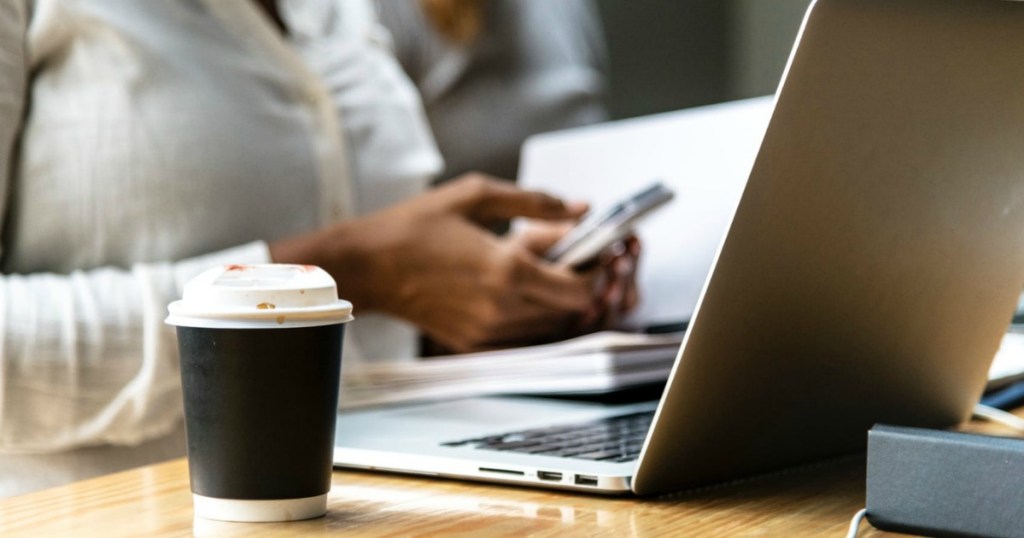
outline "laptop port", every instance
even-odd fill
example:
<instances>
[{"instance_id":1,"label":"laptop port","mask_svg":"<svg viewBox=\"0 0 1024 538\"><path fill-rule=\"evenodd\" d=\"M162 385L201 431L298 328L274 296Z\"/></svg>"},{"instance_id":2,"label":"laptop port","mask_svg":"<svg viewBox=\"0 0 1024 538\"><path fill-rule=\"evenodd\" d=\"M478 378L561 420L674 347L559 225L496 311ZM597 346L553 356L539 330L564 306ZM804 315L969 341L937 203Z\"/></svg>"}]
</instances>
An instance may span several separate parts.
<instances>
[{"instance_id":1,"label":"laptop port","mask_svg":"<svg viewBox=\"0 0 1024 538\"><path fill-rule=\"evenodd\" d=\"M494 468L478 467L479 471L483 472L492 473L512 475L522 475L526 474L522 471Z\"/></svg>"},{"instance_id":2,"label":"laptop port","mask_svg":"<svg viewBox=\"0 0 1024 538\"><path fill-rule=\"evenodd\" d=\"M537 475L540 480L549 481L555 481L557 482L562 480L563 474L559 472L543 471L538 471Z\"/></svg>"},{"instance_id":3,"label":"laptop port","mask_svg":"<svg viewBox=\"0 0 1024 538\"><path fill-rule=\"evenodd\" d=\"M598 486L598 480L596 476L582 475L575 475L575 485L594 486Z\"/></svg>"}]
</instances>

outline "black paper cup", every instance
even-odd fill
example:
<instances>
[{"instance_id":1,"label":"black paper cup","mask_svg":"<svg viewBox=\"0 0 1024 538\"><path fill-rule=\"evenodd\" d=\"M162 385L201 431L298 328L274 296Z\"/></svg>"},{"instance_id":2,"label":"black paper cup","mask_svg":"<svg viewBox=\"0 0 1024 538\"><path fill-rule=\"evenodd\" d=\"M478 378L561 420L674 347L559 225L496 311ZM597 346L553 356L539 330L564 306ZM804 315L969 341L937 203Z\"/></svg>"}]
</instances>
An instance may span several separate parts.
<instances>
[{"instance_id":1,"label":"black paper cup","mask_svg":"<svg viewBox=\"0 0 1024 538\"><path fill-rule=\"evenodd\" d=\"M205 272L187 285L183 299L172 304L167 322L177 326L191 485L196 516L229 521L288 521L322 516L326 511L327 494L330 488L344 323L351 320L351 304L338 300L333 280L321 269L303 266L262 265L221 267Z\"/></svg>"}]
</instances>

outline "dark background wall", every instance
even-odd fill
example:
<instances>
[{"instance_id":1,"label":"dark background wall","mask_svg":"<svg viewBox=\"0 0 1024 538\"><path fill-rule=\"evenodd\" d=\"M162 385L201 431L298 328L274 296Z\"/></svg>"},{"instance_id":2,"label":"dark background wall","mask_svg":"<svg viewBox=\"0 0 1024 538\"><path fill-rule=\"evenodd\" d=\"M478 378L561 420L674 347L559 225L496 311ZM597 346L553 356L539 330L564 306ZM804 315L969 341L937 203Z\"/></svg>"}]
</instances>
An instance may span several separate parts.
<instances>
[{"instance_id":1,"label":"dark background wall","mask_svg":"<svg viewBox=\"0 0 1024 538\"><path fill-rule=\"evenodd\" d=\"M610 109L614 118L629 117L772 93L776 87L809 0L598 0L609 50L610 86Z\"/></svg>"}]
</instances>

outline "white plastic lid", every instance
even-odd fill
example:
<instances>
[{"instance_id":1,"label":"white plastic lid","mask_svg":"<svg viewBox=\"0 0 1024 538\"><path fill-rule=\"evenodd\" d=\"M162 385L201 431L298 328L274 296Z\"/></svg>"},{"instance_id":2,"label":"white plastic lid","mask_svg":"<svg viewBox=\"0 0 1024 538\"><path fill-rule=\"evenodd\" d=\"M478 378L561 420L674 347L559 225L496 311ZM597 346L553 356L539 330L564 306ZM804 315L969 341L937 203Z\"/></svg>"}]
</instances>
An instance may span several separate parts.
<instances>
[{"instance_id":1,"label":"white plastic lid","mask_svg":"<svg viewBox=\"0 0 1024 538\"><path fill-rule=\"evenodd\" d=\"M169 315L164 322L179 326L215 328L266 328L270 327L293 328L345 323L352 320L352 303L338 298L334 280L325 270L315 266L276 264L228 265L211 268L192 279L185 285L182 299L168 305Z\"/></svg>"}]
</instances>

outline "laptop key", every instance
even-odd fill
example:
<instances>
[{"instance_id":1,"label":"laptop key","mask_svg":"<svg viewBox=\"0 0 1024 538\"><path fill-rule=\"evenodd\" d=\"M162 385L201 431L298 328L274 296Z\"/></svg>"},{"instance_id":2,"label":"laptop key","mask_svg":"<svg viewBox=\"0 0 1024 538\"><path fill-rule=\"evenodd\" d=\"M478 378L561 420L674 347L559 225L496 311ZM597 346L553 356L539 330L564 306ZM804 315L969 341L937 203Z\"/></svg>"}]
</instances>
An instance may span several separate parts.
<instances>
[{"instance_id":1,"label":"laptop key","mask_svg":"<svg viewBox=\"0 0 1024 538\"><path fill-rule=\"evenodd\" d=\"M644 412L579 424L527 430L464 440L441 443L442 446L453 447L472 446L477 449L526 453L598 461L628 461L635 458L641 448L654 412Z\"/></svg>"},{"instance_id":2,"label":"laptop key","mask_svg":"<svg viewBox=\"0 0 1024 538\"><path fill-rule=\"evenodd\" d=\"M544 455L560 457L575 457L579 454L587 453L590 449L583 449L575 448L573 449L566 449L560 450L553 452L544 454Z\"/></svg>"},{"instance_id":3,"label":"laptop key","mask_svg":"<svg viewBox=\"0 0 1024 538\"><path fill-rule=\"evenodd\" d=\"M612 450L608 451L598 451L585 453L573 456L573 458L591 460L603 460L621 457L622 453L617 450Z\"/></svg>"},{"instance_id":4,"label":"laptop key","mask_svg":"<svg viewBox=\"0 0 1024 538\"><path fill-rule=\"evenodd\" d=\"M566 449L566 446L559 444L543 444L521 450L522 452L532 454L545 454L549 452L553 452Z\"/></svg>"},{"instance_id":5,"label":"laptop key","mask_svg":"<svg viewBox=\"0 0 1024 538\"><path fill-rule=\"evenodd\" d=\"M505 443L500 443L488 446L482 447L490 450L509 451L525 449L540 445L539 441L524 441Z\"/></svg>"}]
</instances>

